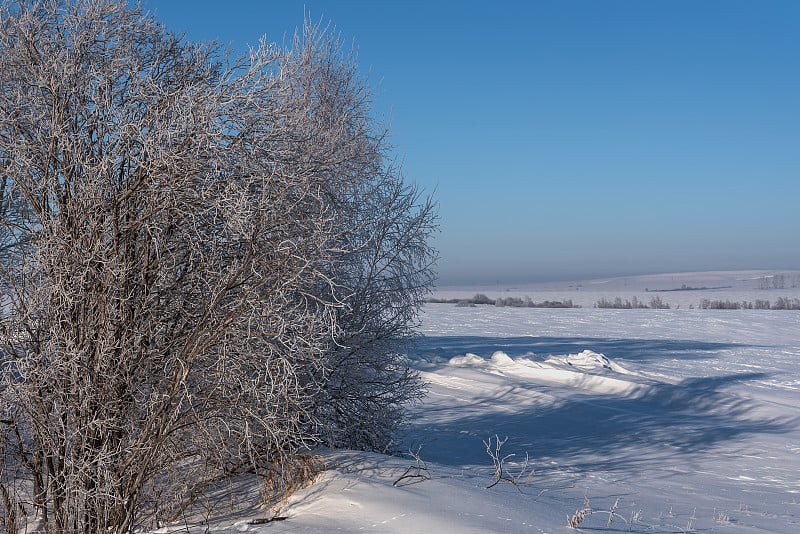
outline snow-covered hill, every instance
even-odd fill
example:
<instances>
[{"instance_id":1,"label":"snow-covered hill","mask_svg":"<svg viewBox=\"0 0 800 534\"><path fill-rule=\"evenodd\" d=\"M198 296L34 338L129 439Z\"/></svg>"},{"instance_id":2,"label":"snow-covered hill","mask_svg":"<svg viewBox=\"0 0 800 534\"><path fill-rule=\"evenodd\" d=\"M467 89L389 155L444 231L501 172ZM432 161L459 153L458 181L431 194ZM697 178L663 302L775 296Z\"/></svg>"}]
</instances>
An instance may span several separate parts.
<instances>
[{"instance_id":1,"label":"snow-covered hill","mask_svg":"<svg viewBox=\"0 0 800 534\"><path fill-rule=\"evenodd\" d=\"M434 297L442 299L469 298L480 292L493 299L508 297L530 297L534 302L571 300L577 306L592 307L602 298L612 300L616 297L627 299L637 298L640 302L647 303L654 297L658 297L673 308L697 307L702 299L716 300L753 301L760 299L774 301L781 297L800 298L800 270L754 270L750 271L724 271L656 274L585 280L549 282L516 285L456 286L443 286L436 289Z\"/></svg>"}]
</instances>

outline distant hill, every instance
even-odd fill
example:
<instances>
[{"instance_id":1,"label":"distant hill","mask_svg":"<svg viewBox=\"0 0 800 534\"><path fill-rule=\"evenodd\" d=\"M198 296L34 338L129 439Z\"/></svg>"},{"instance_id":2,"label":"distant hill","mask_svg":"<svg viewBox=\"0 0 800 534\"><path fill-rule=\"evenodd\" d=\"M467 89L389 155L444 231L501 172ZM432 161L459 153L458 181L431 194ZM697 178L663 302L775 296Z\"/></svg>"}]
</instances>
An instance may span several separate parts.
<instances>
[{"instance_id":1,"label":"distant hill","mask_svg":"<svg viewBox=\"0 0 800 534\"><path fill-rule=\"evenodd\" d=\"M673 307L699 306L701 299L726 299L734 301L763 299L796 298L800 295L800 270L743 270L731 271L688 272L638 275L581 280L545 282L527 284L507 285L439 286L435 290L431 298L443 301L469 300L477 294L485 295L490 300L514 298L529 299L534 302L568 302L574 306L592 307L599 299L620 297L624 299L635 297L642 301L648 301L654 297L653 293L660 293L662 299Z\"/></svg>"}]
</instances>

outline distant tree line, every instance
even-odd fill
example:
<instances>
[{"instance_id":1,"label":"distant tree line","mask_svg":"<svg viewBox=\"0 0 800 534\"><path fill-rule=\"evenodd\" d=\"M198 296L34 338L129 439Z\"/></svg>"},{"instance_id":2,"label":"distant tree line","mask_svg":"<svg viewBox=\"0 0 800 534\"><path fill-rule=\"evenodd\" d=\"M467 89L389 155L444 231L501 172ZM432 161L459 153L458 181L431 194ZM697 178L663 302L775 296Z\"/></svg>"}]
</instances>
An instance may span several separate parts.
<instances>
[{"instance_id":1,"label":"distant tree line","mask_svg":"<svg viewBox=\"0 0 800 534\"><path fill-rule=\"evenodd\" d=\"M700 309L750 309L773 310L800 310L800 299L796 298L789 298L779 297L773 305L769 300L761 299L757 299L753 302L745 301L716 300L702 299L700 305Z\"/></svg>"},{"instance_id":2,"label":"distant tree line","mask_svg":"<svg viewBox=\"0 0 800 534\"><path fill-rule=\"evenodd\" d=\"M478 305L491 305L499 307L542 308L576 308L581 306L573 304L572 300L568 299L561 301L554 301L546 300L542 302L534 302L529 296L521 297L511 297L492 299L483 294L476 294L474 297L465 299L461 298L453 298L449 299L439 298L430 298L424 301L428 303L449 304L454 304L460 307L470 307Z\"/></svg>"},{"instance_id":3,"label":"distant tree line","mask_svg":"<svg viewBox=\"0 0 800 534\"><path fill-rule=\"evenodd\" d=\"M494 305L498 307L515 307L538 308L575 308L581 306L574 305L571 299L567 299L563 301L552 301L546 300L542 302L534 302L527 296L523 298L514 297L500 298L495 300Z\"/></svg>"},{"instance_id":4,"label":"distant tree line","mask_svg":"<svg viewBox=\"0 0 800 534\"><path fill-rule=\"evenodd\" d=\"M796 298L780 297L774 303L765 299L757 299L753 301L739 301L702 299L699 304L698 309L730 309L781 310L800 310L800 299ZM671 309L670 305L658 297L654 297L647 304L636 297L624 300L620 297L616 297L612 300L604 297L595 303L594 308L613 309ZM693 304L690 308L694 308Z\"/></svg>"},{"instance_id":5,"label":"distant tree line","mask_svg":"<svg viewBox=\"0 0 800 534\"><path fill-rule=\"evenodd\" d=\"M471 298L427 298L425 303L453 304L459 307L473 307L479 305L492 305L498 307L537 308L581 308L570 299L566 299L562 301L549 301L535 302L529 297L509 297L493 299L479 293ZM768 310L800 310L800 298L779 297L773 304L770 300L758 299L754 301L738 301L702 299L698 305L698 309L745 309ZM671 305L656 295L647 302L640 300L635 296L628 299L617 297L611 299L603 297L594 304L594 308L603 309L671 309ZM690 309L695 307L691 304Z\"/></svg>"},{"instance_id":6,"label":"distant tree line","mask_svg":"<svg viewBox=\"0 0 800 534\"><path fill-rule=\"evenodd\" d=\"M631 300L626 299L623 301L620 297L616 297L613 301L603 297L595 304L595 308L618 309L670 309L670 305L666 303L659 297L653 297L648 304L639 300L634 296Z\"/></svg>"}]
</instances>

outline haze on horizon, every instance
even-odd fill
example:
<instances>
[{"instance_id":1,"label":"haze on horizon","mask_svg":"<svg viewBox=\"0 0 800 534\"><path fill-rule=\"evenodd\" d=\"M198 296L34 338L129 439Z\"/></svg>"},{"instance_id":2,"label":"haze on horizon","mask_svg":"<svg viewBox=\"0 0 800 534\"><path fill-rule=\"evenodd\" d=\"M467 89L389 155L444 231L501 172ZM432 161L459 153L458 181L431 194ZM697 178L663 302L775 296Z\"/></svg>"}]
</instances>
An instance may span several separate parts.
<instances>
[{"instance_id":1,"label":"haze on horizon","mask_svg":"<svg viewBox=\"0 0 800 534\"><path fill-rule=\"evenodd\" d=\"M405 2L309 0L274 3L249 0L235 2L144 0L143 6L169 27L195 40L214 39L242 52L266 33L268 40L284 41L302 21L305 13L331 23L347 45L354 43L363 74L376 89L375 108L390 124L397 155L409 178L433 193L440 204L439 285L502 284L666 272L757 269L800 269L800 72L800 3L789 0L762 2L681 0L670 2L605 1Z\"/></svg>"}]
</instances>

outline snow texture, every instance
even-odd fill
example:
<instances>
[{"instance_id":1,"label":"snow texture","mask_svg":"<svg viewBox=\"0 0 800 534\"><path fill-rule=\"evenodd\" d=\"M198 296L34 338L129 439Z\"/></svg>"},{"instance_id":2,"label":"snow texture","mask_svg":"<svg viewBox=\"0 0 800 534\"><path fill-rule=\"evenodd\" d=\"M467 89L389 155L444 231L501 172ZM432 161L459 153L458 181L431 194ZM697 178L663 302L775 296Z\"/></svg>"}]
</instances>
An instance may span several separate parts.
<instances>
[{"instance_id":1,"label":"snow texture","mask_svg":"<svg viewBox=\"0 0 800 534\"><path fill-rule=\"evenodd\" d=\"M252 481L241 481L236 499L247 506L232 506L229 516L193 517L158 532L267 532L271 533L374 532L499 532L540 534L570 532L566 521L588 500L594 512L578 527L584 531L677 533L681 532L798 533L800 524L800 311L672 309L668 310L522 309L431 304L424 308L423 337L410 356L429 385L429 396L414 410L397 452L416 451L427 464L430 480L410 478L393 484L415 461L407 453L391 456L349 451L319 450L329 468L314 485L293 495L281 513L285 520L257 525L250 522L265 515L255 504L259 492ZM528 454L536 473L517 484L499 484L489 490L494 471L484 440L509 437L501 449L512 476ZM750 292L725 289L738 300L749 299ZM683 283L698 281L683 275L671 275ZM796 298L800 292L793 288L780 294ZM620 502L608 527L610 511L618 498ZM561 291L590 292L585 284L579 291L565 286ZM605 292L582 297L596 300Z\"/></svg>"}]
</instances>

